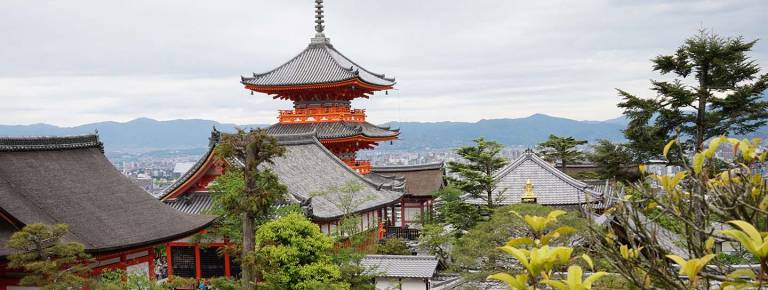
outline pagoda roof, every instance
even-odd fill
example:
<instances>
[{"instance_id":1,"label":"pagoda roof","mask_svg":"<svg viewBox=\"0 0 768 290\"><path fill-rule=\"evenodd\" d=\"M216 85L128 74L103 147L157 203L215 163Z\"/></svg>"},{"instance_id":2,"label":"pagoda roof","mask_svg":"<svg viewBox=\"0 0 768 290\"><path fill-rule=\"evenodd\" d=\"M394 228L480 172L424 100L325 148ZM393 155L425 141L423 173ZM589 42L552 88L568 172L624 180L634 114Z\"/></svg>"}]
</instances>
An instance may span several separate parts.
<instances>
[{"instance_id":1,"label":"pagoda roof","mask_svg":"<svg viewBox=\"0 0 768 290\"><path fill-rule=\"evenodd\" d=\"M316 220L327 220L338 219L344 215L343 210L337 206L339 199L338 193L332 192L325 194L320 194L334 187L339 187L351 181L359 182L363 185L362 190L356 194L366 198L353 211L360 212L397 202L403 196L401 192L386 189L371 181L350 168L342 161L322 145L314 134L285 134L274 135L286 149L284 156L273 159L274 164L268 165L288 189L288 195L284 197L284 202L302 204L309 212L311 217ZM198 192L177 192L183 183L194 182L189 176L196 176L198 172L203 172L207 170L206 164L212 163L214 150L209 150L207 154L201 157L199 166L195 166L186 174L187 180L181 183L176 183L165 190L161 199L173 207L186 212L201 212L210 207L210 194ZM227 161L231 166L242 167L245 163L241 160L233 159ZM220 134L214 130L214 135ZM216 137L211 140L220 139Z\"/></svg>"},{"instance_id":2,"label":"pagoda roof","mask_svg":"<svg viewBox=\"0 0 768 290\"><path fill-rule=\"evenodd\" d=\"M32 223L67 224L70 230L63 240L82 243L89 253L102 253L161 243L191 235L210 224L215 217L187 215L173 209L158 201L119 172L104 156L102 144L96 134L66 137L34 137L0 138L0 210L0 217L5 217L5 230L0 230L0 241L7 239L11 232L7 230L9 224L17 229ZM0 256L11 252L4 244L0 244Z\"/></svg>"},{"instance_id":3,"label":"pagoda roof","mask_svg":"<svg viewBox=\"0 0 768 290\"><path fill-rule=\"evenodd\" d=\"M354 62L335 49L326 37L314 38L309 46L296 56L273 70L261 74L254 73L252 77L241 77L241 83L247 86L262 87L284 87L341 83L356 80L374 87L378 90L391 88L395 83L395 78L388 78L383 74L373 73Z\"/></svg>"},{"instance_id":4,"label":"pagoda roof","mask_svg":"<svg viewBox=\"0 0 768 290\"><path fill-rule=\"evenodd\" d=\"M317 138L321 140L329 139L344 138L358 136L373 138L386 138L387 140L396 138L399 134L399 129L390 129L389 127L379 126L366 122L359 122L340 121L336 122L299 123L290 124L282 123L275 124L267 128L267 133L275 135L298 134L316 134Z\"/></svg>"}]
</instances>

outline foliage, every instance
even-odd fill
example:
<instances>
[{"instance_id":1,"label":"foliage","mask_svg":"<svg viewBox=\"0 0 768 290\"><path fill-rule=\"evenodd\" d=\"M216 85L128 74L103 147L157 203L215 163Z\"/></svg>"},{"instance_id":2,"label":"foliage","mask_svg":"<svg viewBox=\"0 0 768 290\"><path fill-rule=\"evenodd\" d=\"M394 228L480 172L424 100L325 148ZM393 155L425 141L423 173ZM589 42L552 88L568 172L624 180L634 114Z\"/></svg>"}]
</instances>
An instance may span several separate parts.
<instances>
[{"instance_id":1,"label":"foliage","mask_svg":"<svg viewBox=\"0 0 768 290\"><path fill-rule=\"evenodd\" d=\"M419 247L427 251L431 255L435 256L444 263L449 263L450 255L450 250L452 245L456 239L452 233L446 229L445 225L437 224L427 224L423 226L419 240Z\"/></svg>"},{"instance_id":2,"label":"foliage","mask_svg":"<svg viewBox=\"0 0 768 290\"><path fill-rule=\"evenodd\" d=\"M390 255L411 255L412 253L410 249L406 243L402 240L398 238L387 238L382 245L377 246L377 254Z\"/></svg>"},{"instance_id":3,"label":"foliage","mask_svg":"<svg viewBox=\"0 0 768 290\"><path fill-rule=\"evenodd\" d=\"M256 232L256 248L246 258L247 265L254 268L263 280L263 285L270 289L338 289L348 289L349 285L341 280L341 272L338 266L334 264L329 252L333 247L333 239L323 234L317 226L299 214L293 213L279 219L263 223Z\"/></svg>"},{"instance_id":4,"label":"foliage","mask_svg":"<svg viewBox=\"0 0 768 290\"><path fill-rule=\"evenodd\" d=\"M441 200L435 210L433 221L439 224L450 225L453 232L456 236L460 236L475 225L480 218L480 211L477 206L466 203L462 198L462 192L454 187L447 186L436 193L436 199Z\"/></svg>"},{"instance_id":5,"label":"foliage","mask_svg":"<svg viewBox=\"0 0 768 290\"><path fill-rule=\"evenodd\" d=\"M590 240L612 268L638 288L660 287L671 289L709 288L712 281L720 282L727 289L742 289L740 287L760 287L768 277L768 240L763 237L768 227L768 193L765 179L760 172L760 168L765 168L768 152L759 152L760 140L740 140L721 136L710 141L706 149L693 154L690 164L683 162L684 170L671 175L652 175L625 188L628 195L616 199L616 204L607 210L614 218L612 228L592 227ZM750 269L742 269L730 273L724 264L730 262L748 261L743 258L737 259L713 253L716 240L736 241L755 258L760 266L759 274ZM670 238L682 246L683 253L671 253L673 245L660 242L658 238L659 232L655 224L675 229L680 238ZM713 159L721 144L731 144L737 158L726 169L720 169L723 161ZM682 151L678 140L671 140L663 149L661 155L666 157L675 150ZM726 223L733 228L720 231L714 230L716 224Z\"/></svg>"},{"instance_id":6,"label":"foliage","mask_svg":"<svg viewBox=\"0 0 768 290\"><path fill-rule=\"evenodd\" d=\"M592 146L593 152L588 155L588 159L597 166L597 172L600 179L609 179L621 181L636 181L640 176L631 164L635 164L634 155L630 148L624 144L616 144L603 139L596 142L598 143Z\"/></svg>"},{"instance_id":7,"label":"foliage","mask_svg":"<svg viewBox=\"0 0 768 290\"><path fill-rule=\"evenodd\" d=\"M497 190L497 182L494 177L494 173L505 166L508 162L500 153L504 146L496 141L489 141L482 138L474 139L475 146L460 147L455 152L467 162L448 161L448 168L450 172L457 174L460 178L448 178L450 184L455 187L475 197L483 199L490 209L494 206L503 195L503 191Z\"/></svg>"},{"instance_id":8,"label":"foliage","mask_svg":"<svg viewBox=\"0 0 768 290\"><path fill-rule=\"evenodd\" d=\"M451 249L451 256L454 262L449 266L457 271L468 273L476 273L476 275L467 275L467 279L482 279L492 273L504 270L514 263L508 256L495 248L505 245L511 237L526 237L531 239L544 236L541 232L532 231L524 220L524 216L547 216L554 210L550 207L534 204L519 204L497 208L490 219L479 223L462 237L455 241ZM567 226L581 232L587 229L586 220L580 217L578 212L567 212L566 214L558 216L557 221L550 224L554 226ZM550 236L549 245L565 245L572 241L564 236Z\"/></svg>"},{"instance_id":9,"label":"foliage","mask_svg":"<svg viewBox=\"0 0 768 290\"><path fill-rule=\"evenodd\" d=\"M674 54L657 56L653 61L655 71L663 75L670 74L676 78L671 81L651 80L651 89L657 93L655 98L641 98L619 89L619 94L624 100L618 106L623 109L630 122L628 128L624 132L630 145L643 159L657 158L659 150L666 141L679 134L684 138L684 151L693 150L702 151L705 140L728 133L743 134L749 133L766 124L768 116L768 101L761 100L761 95L768 87L768 74L759 75L760 69L755 61L747 57L756 41L745 42L742 37L724 38L710 32L702 30L699 34L688 39ZM674 157L673 162L680 163L682 155Z\"/></svg>"},{"instance_id":10,"label":"foliage","mask_svg":"<svg viewBox=\"0 0 768 290\"><path fill-rule=\"evenodd\" d=\"M576 229L572 227L557 225L558 218L568 213L561 210L553 210L545 216L535 215L521 215L513 210L513 215L525 221L529 234L521 236L515 236L498 249L512 256L522 267L522 272L513 275L503 272L490 275L486 278L501 281L507 284L509 288L521 290L534 289L543 284L559 289L587 290L592 288L593 283L608 273L605 272L596 272L584 278L582 267L575 265L569 265L566 279L562 280L553 279L556 270L560 267L574 262L571 257L575 248L564 246L550 246L550 242L560 237L574 233ZM586 253L580 257L590 268L594 268L593 261Z\"/></svg>"},{"instance_id":11,"label":"foliage","mask_svg":"<svg viewBox=\"0 0 768 290\"><path fill-rule=\"evenodd\" d=\"M93 278L89 281L88 289L99 290L121 290L125 289L136 290L170 290L180 288L189 288L194 287L198 282L192 278L184 278L172 276L166 281L159 283L150 278L145 274L129 274L122 270L116 269L108 270Z\"/></svg>"},{"instance_id":12,"label":"foliage","mask_svg":"<svg viewBox=\"0 0 768 290\"><path fill-rule=\"evenodd\" d=\"M587 144L587 141L583 140L578 140L572 137L561 137L553 135L549 135L549 139L537 145L538 152L542 157L544 159L550 162L560 162L560 167L563 171L567 166L567 164L571 164L583 160L586 155L575 147L579 145Z\"/></svg>"},{"instance_id":13,"label":"foliage","mask_svg":"<svg viewBox=\"0 0 768 290\"><path fill-rule=\"evenodd\" d=\"M216 199L217 206L229 216L240 216L242 228L241 235L241 257L246 257L254 248L255 243L254 230L256 221L263 221L269 218L272 211L273 204L287 193L287 188L279 182L278 177L265 165L273 163L273 159L282 156L286 149L279 144L275 138L271 136L263 129L247 131L239 129L236 133L223 135L221 143L216 147L216 154L223 160L234 158L243 161L245 166L242 171L243 183L235 182L223 185L224 189ZM253 289L254 278L251 269L241 260L242 278L243 289ZM230 226L236 224L231 220L227 222Z\"/></svg>"},{"instance_id":14,"label":"foliage","mask_svg":"<svg viewBox=\"0 0 768 290\"><path fill-rule=\"evenodd\" d=\"M62 243L62 239L68 232L68 226L64 224L47 225L43 224L30 224L13 234L7 242L7 246L14 251L8 257L8 267L12 269L20 269L27 273L20 281L20 285L27 286L38 286L45 290L76 288L83 286L86 282L84 278L91 270L86 266L91 257L85 253L83 245L75 242Z\"/></svg>"}]
</instances>

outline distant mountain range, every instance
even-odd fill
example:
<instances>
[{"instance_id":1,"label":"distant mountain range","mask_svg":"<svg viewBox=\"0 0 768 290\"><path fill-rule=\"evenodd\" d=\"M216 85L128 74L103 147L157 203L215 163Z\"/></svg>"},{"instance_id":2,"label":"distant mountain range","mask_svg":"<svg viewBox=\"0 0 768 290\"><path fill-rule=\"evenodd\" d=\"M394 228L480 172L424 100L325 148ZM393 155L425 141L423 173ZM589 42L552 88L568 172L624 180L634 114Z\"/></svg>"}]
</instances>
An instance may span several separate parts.
<instances>
[{"instance_id":1,"label":"distant mountain range","mask_svg":"<svg viewBox=\"0 0 768 290\"><path fill-rule=\"evenodd\" d=\"M393 122L384 124L401 130L400 140L379 145L381 150L409 150L444 149L469 144L473 139L480 137L495 140L507 145L519 145L531 147L543 141L551 134L562 136L572 136L579 139L593 141L599 139L606 139L614 141L624 141L622 131L628 122L623 117L602 121L580 121L541 114L536 114L523 118L482 120L474 123L466 122ZM159 121L146 118L141 118L124 123L114 122L101 122L72 127L61 127L45 124L21 125L0 125L0 136L34 136L73 135L91 133L98 131L108 153L140 153L158 151L200 149L208 146L208 138L213 127L226 132L232 132L237 127L261 127L266 125L239 125L199 119ZM768 127L760 130L756 135L761 136L768 136Z\"/></svg>"}]
</instances>

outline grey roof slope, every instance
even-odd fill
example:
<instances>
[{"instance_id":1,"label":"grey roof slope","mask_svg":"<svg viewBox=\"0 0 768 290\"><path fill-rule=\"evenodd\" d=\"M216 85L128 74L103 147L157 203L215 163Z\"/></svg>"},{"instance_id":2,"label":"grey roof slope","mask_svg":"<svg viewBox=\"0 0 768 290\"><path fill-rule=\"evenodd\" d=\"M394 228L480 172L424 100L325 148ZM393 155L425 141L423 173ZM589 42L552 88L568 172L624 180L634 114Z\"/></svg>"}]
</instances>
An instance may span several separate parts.
<instances>
[{"instance_id":1,"label":"grey roof slope","mask_svg":"<svg viewBox=\"0 0 768 290\"><path fill-rule=\"evenodd\" d=\"M3 149L0 153L0 208L23 224L40 223L54 224L59 223L69 224L70 233L65 239L82 243L88 252L104 252L157 243L189 235L210 224L215 217L186 215L161 203L116 170L101 151L101 143L95 135L69 137L1 138L0 145Z\"/></svg>"},{"instance_id":2,"label":"grey roof slope","mask_svg":"<svg viewBox=\"0 0 768 290\"><path fill-rule=\"evenodd\" d=\"M439 260L434 256L417 256L395 255L366 255L361 261L361 265L373 273L377 277L417 278L429 278L433 277Z\"/></svg>"},{"instance_id":3,"label":"grey roof slope","mask_svg":"<svg viewBox=\"0 0 768 290\"><path fill-rule=\"evenodd\" d=\"M367 122L353 122L342 121L338 122L326 122L314 123L292 124L286 124L278 123L271 126L266 129L269 134L276 135L284 135L307 134L315 133L319 139L341 138L361 135L374 138L387 137L395 137L399 135L399 130L386 127L382 127L371 124Z\"/></svg>"},{"instance_id":4,"label":"grey roof slope","mask_svg":"<svg viewBox=\"0 0 768 290\"><path fill-rule=\"evenodd\" d=\"M356 79L373 85L384 86L391 86L395 84L394 78L388 78L384 75L374 73L360 66L339 52L332 46L327 38L320 38L318 42L314 40L307 48L287 62L270 71L259 74L254 73L252 77L241 77L241 82L245 85L270 86L283 86L317 84L332 83Z\"/></svg>"},{"instance_id":5,"label":"grey roof slope","mask_svg":"<svg viewBox=\"0 0 768 290\"><path fill-rule=\"evenodd\" d=\"M575 205L590 202L599 202L603 195L592 189L590 185L575 179L562 172L546 161L541 158L529 149L524 152L520 157L495 174L498 184L498 193L502 192L500 204L513 204L520 203L525 184L529 179L534 187L533 191L537 197L537 203L545 205ZM467 202L480 204L484 202L477 198L469 198Z\"/></svg>"},{"instance_id":6,"label":"grey roof slope","mask_svg":"<svg viewBox=\"0 0 768 290\"><path fill-rule=\"evenodd\" d=\"M296 202L309 207L311 215L316 219L334 219L340 217L345 213L338 206L341 195L337 192L325 192L332 188L342 186L350 181L357 181L363 185L362 190L357 194L362 202L354 211L358 212L399 201L402 193L382 188L350 168L323 146L313 134L289 134L285 135L275 135L280 144L286 147L286 151L283 157L274 158L274 164L268 165L280 179L281 183L287 186L289 194L286 198L289 202ZM190 212L200 212L210 206L210 197L203 199L197 195L206 193L185 193L182 197L165 201L175 208ZM243 166L243 162L239 160L229 160L230 164L237 166ZM167 193L174 189L166 189ZM202 158L207 159L207 155Z\"/></svg>"},{"instance_id":7,"label":"grey roof slope","mask_svg":"<svg viewBox=\"0 0 768 290\"><path fill-rule=\"evenodd\" d=\"M309 202L312 215L318 219L332 219L340 217L345 213L337 205L341 197L339 192L327 192L322 195L316 195L335 187L343 186L348 182L358 182L363 185L362 190L356 194L363 202L353 211L358 212L399 201L402 193L388 190L380 189L376 185L349 167L321 144L317 138L312 135L278 135L277 137L280 143L286 146L286 152L283 157L276 158L270 167L287 187L291 196L302 202Z\"/></svg>"},{"instance_id":8,"label":"grey roof slope","mask_svg":"<svg viewBox=\"0 0 768 290\"><path fill-rule=\"evenodd\" d=\"M398 188L402 186L406 193L415 196L430 196L442 188L445 184L444 178L445 174L445 170L443 162L430 163L414 165L394 166L376 166L372 168L371 172L368 176L372 177L376 180L383 182L389 179L390 183L383 183L383 185Z\"/></svg>"}]
</instances>

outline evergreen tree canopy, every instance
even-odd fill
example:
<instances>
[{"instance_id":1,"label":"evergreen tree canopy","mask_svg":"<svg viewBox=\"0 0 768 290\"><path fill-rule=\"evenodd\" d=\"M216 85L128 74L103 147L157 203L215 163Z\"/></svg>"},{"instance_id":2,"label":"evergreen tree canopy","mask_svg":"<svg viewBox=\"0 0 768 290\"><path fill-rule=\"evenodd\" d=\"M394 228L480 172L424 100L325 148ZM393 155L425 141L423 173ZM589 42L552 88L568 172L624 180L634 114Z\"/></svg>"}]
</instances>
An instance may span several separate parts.
<instances>
[{"instance_id":1,"label":"evergreen tree canopy","mask_svg":"<svg viewBox=\"0 0 768 290\"><path fill-rule=\"evenodd\" d=\"M499 154L503 148L503 145L495 141L490 141L483 138L474 139L475 146L460 147L455 152L467 162L460 162L452 161L448 162L448 170L457 174L460 178L449 178L450 183L457 188L475 197L481 198L486 202L489 207L493 207L501 193L495 192L497 187L497 182L494 178L494 173L505 166L509 161Z\"/></svg>"},{"instance_id":2,"label":"evergreen tree canopy","mask_svg":"<svg viewBox=\"0 0 768 290\"><path fill-rule=\"evenodd\" d=\"M537 146L538 154L542 155L542 158L552 163L560 162L560 168L563 169L569 164L582 160L584 157L584 153L576 149L576 147L587 143L587 141L581 140L577 140L572 137L561 137L553 135L550 135L548 139Z\"/></svg>"},{"instance_id":3,"label":"evergreen tree canopy","mask_svg":"<svg viewBox=\"0 0 768 290\"><path fill-rule=\"evenodd\" d=\"M587 158L597 166L597 173L601 179L613 179L623 181L631 181L636 180L639 176L639 172L635 171L636 165L632 151L624 144L619 144L613 143L608 140L601 139L592 147L593 151Z\"/></svg>"},{"instance_id":4,"label":"evergreen tree canopy","mask_svg":"<svg viewBox=\"0 0 768 290\"><path fill-rule=\"evenodd\" d=\"M37 286L44 290L50 290L82 288L85 284L85 277L91 272L87 265L91 257L85 253L83 245L75 242L62 243L61 239L68 231L68 226L64 224L49 225L41 224L29 224L19 231L13 234L7 243L8 247L17 251L9 255L8 267L14 269L23 269L27 274L21 279L20 284L24 286Z\"/></svg>"},{"instance_id":5,"label":"evergreen tree canopy","mask_svg":"<svg viewBox=\"0 0 768 290\"><path fill-rule=\"evenodd\" d=\"M760 69L757 64L746 55L757 41L745 41L742 37L724 38L707 31L702 31L697 35L690 38L673 54L657 56L653 61L654 65L653 70L663 75L671 75L674 79L669 81L651 80L651 89L657 93L656 98L641 98L622 90L618 90L624 101L617 106L623 109L630 122L624 134L630 141L629 145L640 154L642 158L658 158L660 150L668 140L679 133L684 142L685 150L703 150L703 143L708 139L720 135L749 133L766 124L768 116L768 101L761 99L761 95L768 86L768 74L759 75Z\"/></svg>"},{"instance_id":6,"label":"evergreen tree canopy","mask_svg":"<svg viewBox=\"0 0 768 290\"><path fill-rule=\"evenodd\" d=\"M234 183L225 186L221 196L216 198L217 206L230 215L241 216L241 222L242 228L241 257L246 257L255 247L254 227L257 220L263 221L267 219L272 211L272 204L287 193L287 187L281 184L277 176L269 168L263 168L264 165L273 163L273 158L283 156L285 149L275 138L271 136L263 129L247 131L239 130L234 134L223 135L222 142L216 148L218 157L225 160L232 158L244 161L245 165L242 171L243 183ZM242 280L243 288L247 290L253 289L253 283L257 280L253 276L249 267L242 267ZM241 266L245 265L241 261Z\"/></svg>"}]
</instances>

